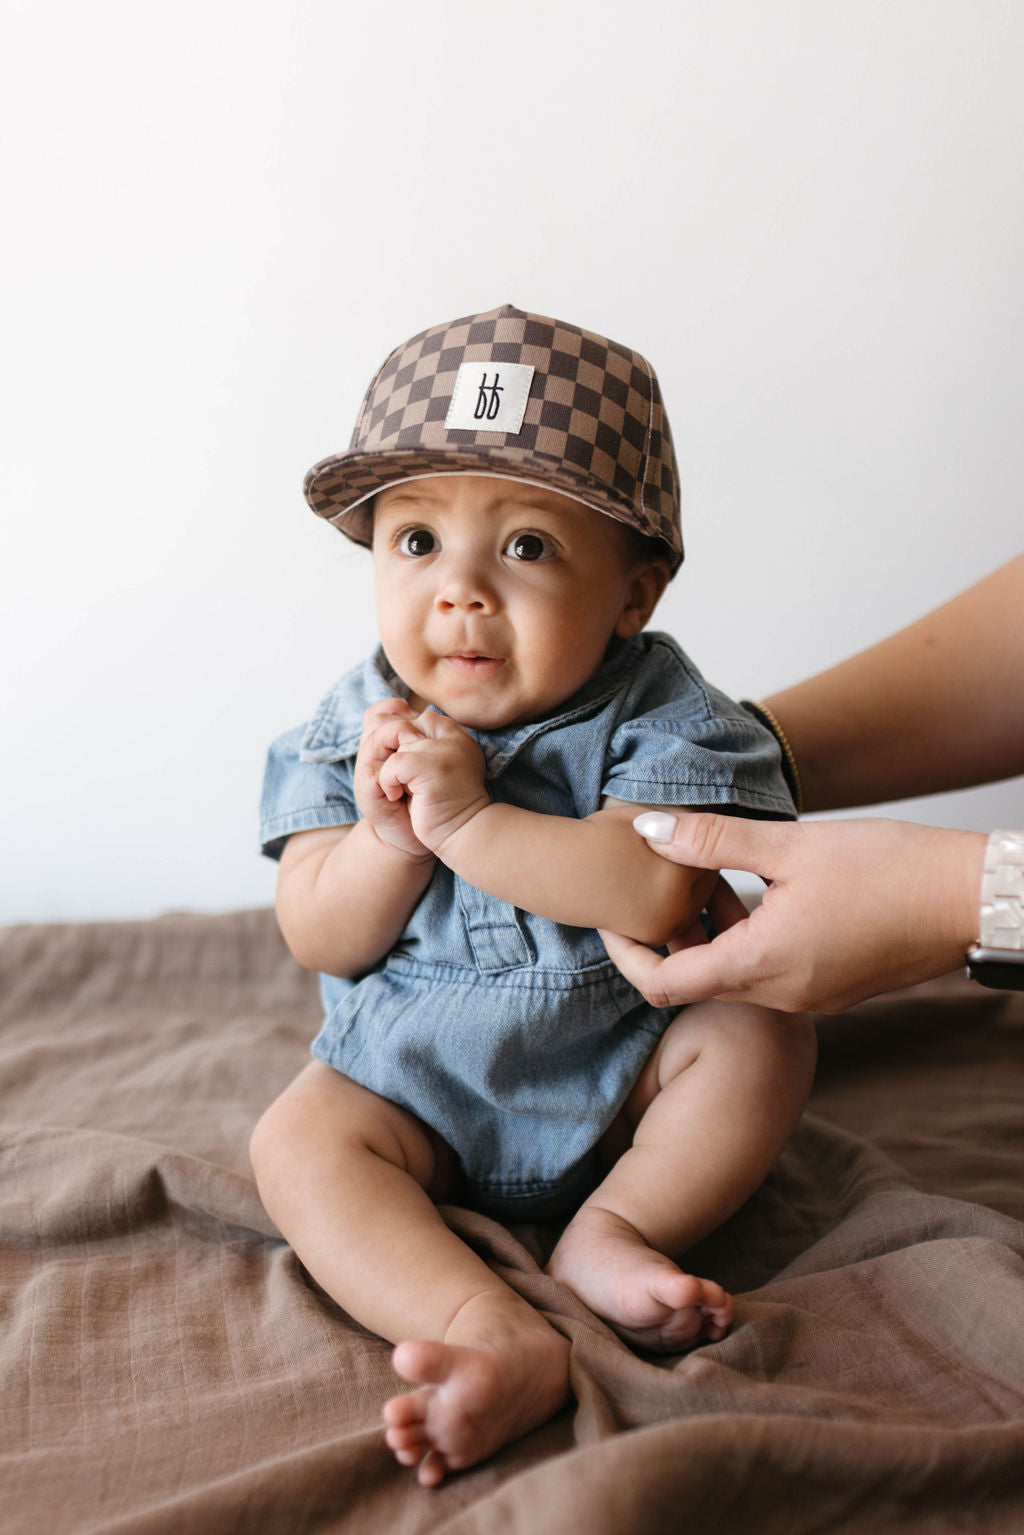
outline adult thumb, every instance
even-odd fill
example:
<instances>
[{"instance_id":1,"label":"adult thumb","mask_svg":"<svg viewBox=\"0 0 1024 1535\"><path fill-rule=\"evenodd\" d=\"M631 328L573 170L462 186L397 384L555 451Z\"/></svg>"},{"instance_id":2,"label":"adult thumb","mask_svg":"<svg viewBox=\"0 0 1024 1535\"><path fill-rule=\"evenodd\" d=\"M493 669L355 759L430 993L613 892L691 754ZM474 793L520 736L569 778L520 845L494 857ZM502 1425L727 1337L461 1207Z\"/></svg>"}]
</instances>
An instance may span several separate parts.
<instances>
[{"instance_id":1,"label":"adult thumb","mask_svg":"<svg viewBox=\"0 0 1024 1535\"><path fill-rule=\"evenodd\" d=\"M769 881L777 877L779 861L783 857L791 828L787 823L767 822L700 811L679 815L661 811L645 811L634 818L632 825L654 851L671 861L702 869L734 869L751 873Z\"/></svg>"}]
</instances>

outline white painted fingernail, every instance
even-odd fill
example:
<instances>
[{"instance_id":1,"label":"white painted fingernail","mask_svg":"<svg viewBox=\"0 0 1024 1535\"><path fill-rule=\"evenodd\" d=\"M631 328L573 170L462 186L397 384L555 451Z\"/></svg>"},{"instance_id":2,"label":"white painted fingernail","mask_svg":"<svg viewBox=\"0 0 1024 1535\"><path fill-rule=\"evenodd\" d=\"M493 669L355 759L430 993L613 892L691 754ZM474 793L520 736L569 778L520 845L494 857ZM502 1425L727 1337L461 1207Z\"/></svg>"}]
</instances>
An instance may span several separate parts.
<instances>
[{"instance_id":1,"label":"white painted fingernail","mask_svg":"<svg viewBox=\"0 0 1024 1535\"><path fill-rule=\"evenodd\" d=\"M641 814L633 819L633 827L646 839L653 842L666 843L672 841L676 825L676 817L666 813L649 811Z\"/></svg>"}]
</instances>

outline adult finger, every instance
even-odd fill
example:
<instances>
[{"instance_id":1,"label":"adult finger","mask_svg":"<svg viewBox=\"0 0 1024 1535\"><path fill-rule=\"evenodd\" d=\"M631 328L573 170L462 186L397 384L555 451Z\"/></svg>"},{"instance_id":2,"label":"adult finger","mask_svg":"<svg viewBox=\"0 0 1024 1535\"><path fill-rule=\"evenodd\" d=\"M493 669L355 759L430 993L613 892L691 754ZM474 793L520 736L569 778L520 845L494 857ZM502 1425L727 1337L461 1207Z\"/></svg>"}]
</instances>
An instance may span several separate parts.
<instances>
[{"instance_id":1,"label":"adult finger","mask_svg":"<svg viewBox=\"0 0 1024 1535\"><path fill-rule=\"evenodd\" d=\"M670 953L688 948L706 945L711 941L711 936L724 932L749 916L748 909L726 880L720 874L705 908L706 916L710 921L710 935L704 916L693 922L689 928L671 938L667 946Z\"/></svg>"},{"instance_id":2,"label":"adult finger","mask_svg":"<svg viewBox=\"0 0 1024 1535\"><path fill-rule=\"evenodd\" d=\"M627 937L601 930L600 935L613 962L625 977L655 1008L682 1005L712 997L734 1000L739 997L752 1001L759 999L744 987L746 968L736 945L731 942L735 928L708 943L682 949L666 957Z\"/></svg>"},{"instance_id":3,"label":"adult finger","mask_svg":"<svg viewBox=\"0 0 1024 1535\"><path fill-rule=\"evenodd\" d=\"M743 901L724 877L720 876L709 899L706 907L714 933L720 934L748 918L750 913Z\"/></svg>"},{"instance_id":4,"label":"adult finger","mask_svg":"<svg viewBox=\"0 0 1024 1535\"><path fill-rule=\"evenodd\" d=\"M705 869L737 869L756 874L768 881L777 876L794 834L800 835L795 824L753 820L701 811L678 816L663 811L644 811L631 823L652 849L670 861Z\"/></svg>"},{"instance_id":5,"label":"adult finger","mask_svg":"<svg viewBox=\"0 0 1024 1535\"><path fill-rule=\"evenodd\" d=\"M683 932L675 934L666 945L670 954L679 950L706 944L710 941L708 934L702 922L698 920Z\"/></svg>"}]
</instances>

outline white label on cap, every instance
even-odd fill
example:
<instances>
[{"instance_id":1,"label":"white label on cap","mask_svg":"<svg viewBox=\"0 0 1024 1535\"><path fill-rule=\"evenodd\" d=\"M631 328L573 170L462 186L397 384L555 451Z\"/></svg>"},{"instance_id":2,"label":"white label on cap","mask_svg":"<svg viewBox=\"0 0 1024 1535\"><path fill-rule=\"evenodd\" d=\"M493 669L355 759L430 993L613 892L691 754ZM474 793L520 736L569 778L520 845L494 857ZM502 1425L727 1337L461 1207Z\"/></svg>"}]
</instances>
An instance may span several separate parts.
<instances>
[{"instance_id":1,"label":"white label on cap","mask_svg":"<svg viewBox=\"0 0 1024 1535\"><path fill-rule=\"evenodd\" d=\"M460 366L445 423L446 429L509 434L518 434L521 429L534 371L533 365L497 362L483 360L464 363Z\"/></svg>"}]
</instances>

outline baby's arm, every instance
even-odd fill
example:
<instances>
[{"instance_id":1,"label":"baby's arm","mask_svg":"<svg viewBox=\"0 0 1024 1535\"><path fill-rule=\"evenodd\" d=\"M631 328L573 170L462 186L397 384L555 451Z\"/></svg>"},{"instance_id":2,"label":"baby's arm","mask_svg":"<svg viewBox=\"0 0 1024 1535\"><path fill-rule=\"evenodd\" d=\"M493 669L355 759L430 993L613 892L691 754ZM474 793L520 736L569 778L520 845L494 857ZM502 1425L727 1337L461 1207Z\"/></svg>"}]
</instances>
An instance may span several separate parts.
<instances>
[{"instance_id":1,"label":"baby's arm","mask_svg":"<svg viewBox=\"0 0 1024 1535\"><path fill-rule=\"evenodd\" d=\"M565 924L622 932L656 946L692 927L717 879L717 874L676 865L658 869L664 862L637 839L630 823L645 806L611 800L587 819L546 815L491 801L485 788L483 760L476 743L448 718L430 711L399 732L398 747L382 766L380 780L384 793L396 800L408 794L412 828L423 844L464 880L520 908Z\"/></svg>"},{"instance_id":2,"label":"baby's arm","mask_svg":"<svg viewBox=\"0 0 1024 1535\"><path fill-rule=\"evenodd\" d=\"M293 834L282 853L276 896L276 910L281 931L294 957L306 968L331 975L355 977L365 972L393 947L432 875L434 855L417 859L382 842L369 822L361 821L353 825Z\"/></svg>"},{"instance_id":3,"label":"baby's arm","mask_svg":"<svg viewBox=\"0 0 1024 1535\"><path fill-rule=\"evenodd\" d=\"M637 858L629 843L633 818L647 806L610 800L598 812L582 820L538 814L507 805L493 804L466 823L437 855L462 878L519 907L566 924L620 931L631 937L644 931L647 945L659 947L693 926L717 882L717 874L675 865L677 878L663 879L648 859ZM684 813L684 807L673 807L673 813Z\"/></svg>"},{"instance_id":4,"label":"baby's arm","mask_svg":"<svg viewBox=\"0 0 1024 1535\"><path fill-rule=\"evenodd\" d=\"M413 717L403 702L393 699L367 710L355 769L354 792L363 819L351 825L298 833L289 838L282 853L276 900L278 921L291 952L305 968L340 976L354 976L364 973L394 946L431 877L436 859L412 831L407 805L389 801L378 786L379 769L397 742L399 729Z\"/></svg>"}]
</instances>

